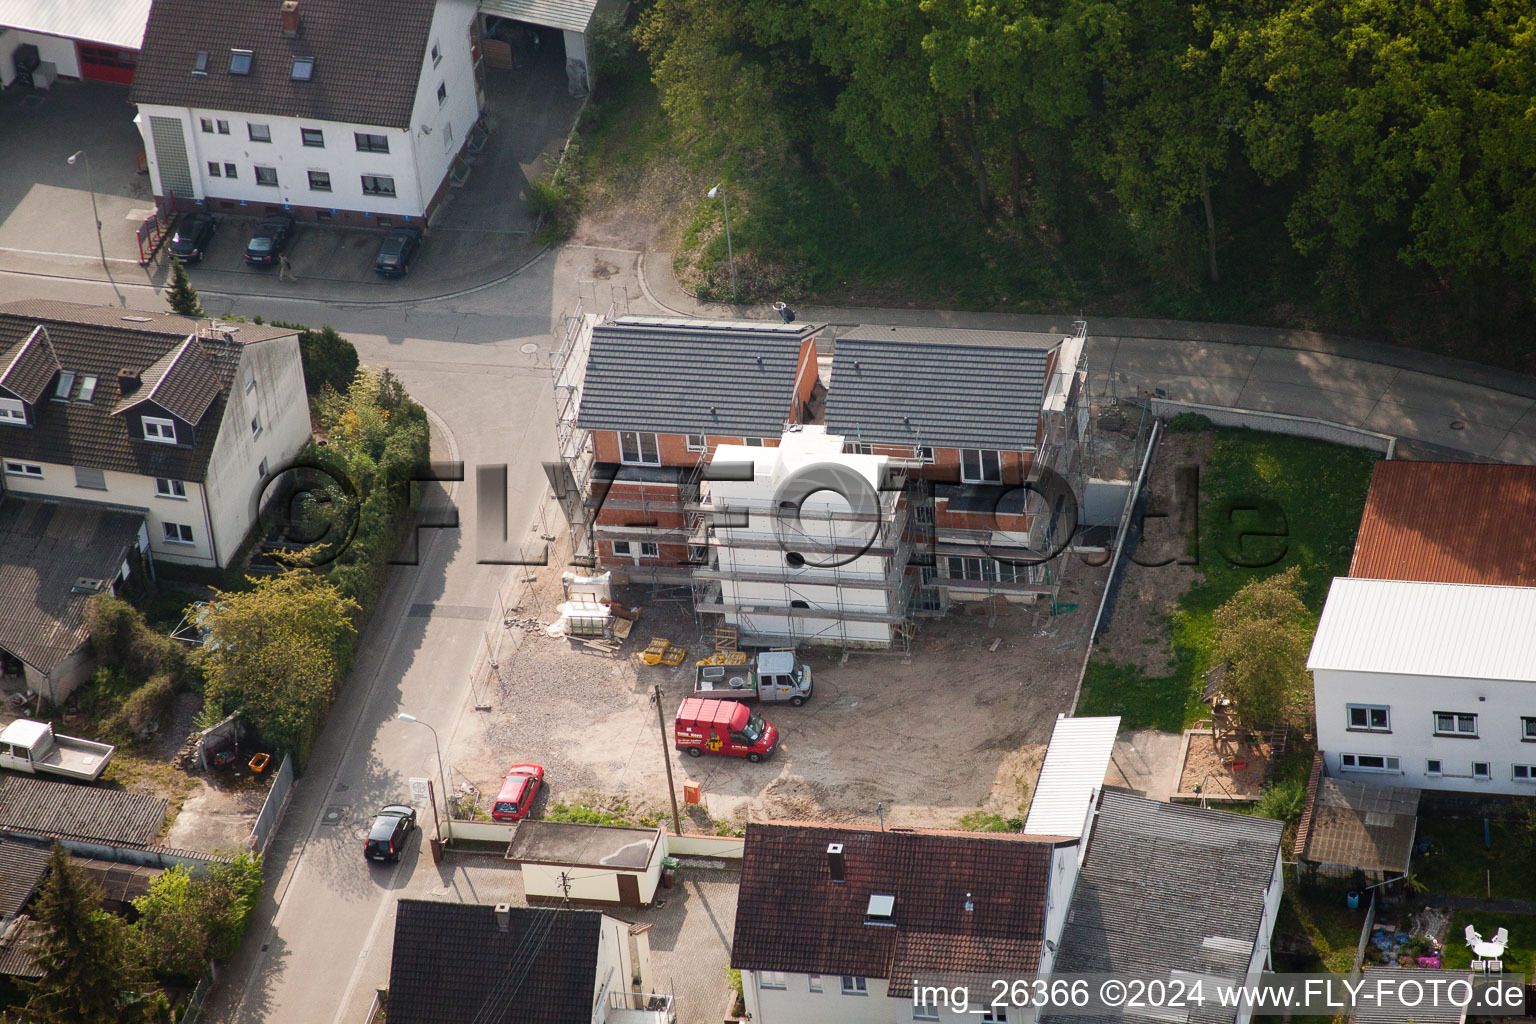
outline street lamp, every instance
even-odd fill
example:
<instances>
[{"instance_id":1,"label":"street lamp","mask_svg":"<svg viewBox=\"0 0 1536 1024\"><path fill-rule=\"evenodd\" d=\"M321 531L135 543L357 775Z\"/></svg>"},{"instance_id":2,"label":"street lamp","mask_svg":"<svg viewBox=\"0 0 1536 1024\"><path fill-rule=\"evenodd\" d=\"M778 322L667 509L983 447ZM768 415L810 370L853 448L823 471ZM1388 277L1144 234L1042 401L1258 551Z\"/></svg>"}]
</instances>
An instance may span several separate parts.
<instances>
[{"instance_id":1,"label":"street lamp","mask_svg":"<svg viewBox=\"0 0 1536 1024\"><path fill-rule=\"evenodd\" d=\"M436 731L431 725L410 714L402 712L397 715L397 720L424 725L432 732L439 770L440 783L442 787L442 798L445 809L445 823L447 827L448 838L452 839L452 819L443 761Z\"/></svg>"},{"instance_id":2,"label":"street lamp","mask_svg":"<svg viewBox=\"0 0 1536 1024\"><path fill-rule=\"evenodd\" d=\"M82 149L68 157L67 161L69 165L74 166L79 161L83 161L86 169L88 188L90 194L100 256L106 276L120 299L120 304L126 307L126 301L117 289L115 282L112 278L108 261L105 255L102 228L93 182L93 178L88 157Z\"/></svg>"},{"instance_id":3,"label":"street lamp","mask_svg":"<svg viewBox=\"0 0 1536 1024\"><path fill-rule=\"evenodd\" d=\"M707 197L711 199L720 198L723 205L724 219L732 281L732 297L734 303L737 299L737 278L730 232L729 219L728 201L722 189L722 185L718 184L708 191Z\"/></svg>"}]
</instances>

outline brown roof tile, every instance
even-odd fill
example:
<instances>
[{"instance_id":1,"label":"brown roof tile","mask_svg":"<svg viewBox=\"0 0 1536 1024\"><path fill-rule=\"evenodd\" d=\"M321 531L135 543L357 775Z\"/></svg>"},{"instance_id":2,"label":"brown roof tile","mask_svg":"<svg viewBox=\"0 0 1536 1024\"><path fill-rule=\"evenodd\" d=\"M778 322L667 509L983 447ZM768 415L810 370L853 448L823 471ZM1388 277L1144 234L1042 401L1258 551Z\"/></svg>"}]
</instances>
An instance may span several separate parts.
<instances>
[{"instance_id":1,"label":"brown roof tile","mask_svg":"<svg viewBox=\"0 0 1536 1024\"><path fill-rule=\"evenodd\" d=\"M119 413L144 402L156 404L186 422L196 424L210 405L219 397L221 387L204 348L197 337L189 335L181 345L164 356L143 373L140 388L123 398L112 412Z\"/></svg>"},{"instance_id":2,"label":"brown roof tile","mask_svg":"<svg viewBox=\"0 0 1536 1024\"><path fill-rule=\"evenodd\" d=\"M888 978L892 997L910 996L914 980L945 972L971 974L1028 974L1038 967L1054 838L1001 834L916 830L891 831L836 825L758 824L748 826L732 952L733 968ZM894 896L890 925L865 923L871 894ZM843 843L846 882L831 883L827 844ZM965 910L968 893L974 909Z\"/></svg>"},{"instance_id":3,"label":"brown roof tile","mask_svg":"<svg viewBox=\"0 0 1536 1024\"><path fill-rule=\"evenodd\" d=\"M155 0L150 12L134 80L132 99L137 103L304 118L396 128L409 128L436 0L390 0L386 7L361 6L351 0L300 0L300 29L296 39L282 36L278 0ZM232 48L254 51L248 75L229 73ZM312 79L295 82L291 74L295 57L315 58ZM209 53L207 75L192 75L197 53Z\"/></svg>"},{"instance_id":4,"label":"brown roof tile","mask_svg":"<svg viewBox=\"0 0 1536 1024\"><path fill-rule=\"evenodd\" d=\"M142 312L51 301L30 300L0 305L0 353L28 337L39 324L45 325L61 366L79 377L98 376L97 393L91 402L42 401L33 406L35 421L29 429L0 425L0 454L11 458L203 482L228 393L238 368L241 346L296 334L295 330L259 325L218 325L219 331L209 330L206 322L171 314ZM128 417L112 415L119 397L118 374L123 368L142 374L176 351L203 323L196 345L202 356L190 356L211 374L219 389L196 422L194 445L183 447L136 440L130 435ZM165 382L166 398L188 413L196 410L198 395L207 395L208 379L202 368L192 368ZM154 381L143 382L134 396L153 390Z\"/></svg>"},{"instance_id":5,"label":"brown roof tile","mask_svg":"<svg viewBox=\"0 0 1536 1024\"><path fill-rule=\"evenodd\" d=\"M27 403L36 403L59 370L60 365L45 328L39 325L23 340L12 346L10 350L0 355L0 387Z\"/></svg>"},{"instance_id":6,"label":"brown roof tile","mask_svg":"<svg viewBox=\"0 0 1536 1024\"><path fill-rule=\"evenodd\" d=\"M1349 572L1351 577L1431 582L1536 587L1536 532L1515 525L1536 521L1536 466L1389 461L1380 461L1375 465Z\"/></svg>"}]
</instances>

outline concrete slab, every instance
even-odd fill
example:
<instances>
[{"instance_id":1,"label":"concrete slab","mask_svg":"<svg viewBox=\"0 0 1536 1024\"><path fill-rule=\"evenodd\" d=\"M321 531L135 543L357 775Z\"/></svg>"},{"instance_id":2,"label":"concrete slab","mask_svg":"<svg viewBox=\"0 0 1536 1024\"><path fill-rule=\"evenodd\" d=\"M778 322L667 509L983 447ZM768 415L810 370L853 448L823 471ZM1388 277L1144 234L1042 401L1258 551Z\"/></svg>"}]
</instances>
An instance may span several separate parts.
<instances>
[{"instance_id":1,"label":"concrete slab","mask_svg":"<svg viewBox=\"0 0 1536 1024\"><path fill-rule=\"evenodd\" d=\"M1120 339L1111 369L1162 377L1202 377L1212 379L1247 379L1262 350L1253 347L1218 343L1188 342L1172 342L1162 339L1126 337Z\"/></svg>"},{"instance_id":2,"label":"concrete slab","mask_svg":"<svg viewBox=\"0 0 1536 1024\"><path fill-rule=\"evenodd\" d=\"M1510 432L1493 452L1493 456L1497 461L1514 464L1531 465L1536 464L1536 435Z\"/></svg>"},{"instance_id":3,"label":"concrete slab","mask_svg":"<svg viewBox=\"0 0 1536 1024\"><path fill-rule=\"evenodd\" d=\"M251 779L251 784L232 789L212 787L199 778L196 787L184 802L162 843L167 847L198 852L232 851L244 848L266 797L268 788L261 780Z\"/></svg>"},{"instance_id":4,"label":"concrete slab","mask_svg":"<svg viewBox=\"0 0 1536 1024\"><path fill-rule=\"evenodd\" d=\"M1322 390L1311 384L1268 381L1249 381L1242 390L1235 403L1237 407L1320 419L1357 426L1368 417L1377 404L1377 396L1353 394L1329 390Z\"/></svg>"},{"instance_id":5,"label":"concrete slab","mask_svg":"<svg viewBox=\"0 0 1536 1024\"><path fill-rule=\"evenodd\" d=\"M1400 372L1399 368L1323 353L1264 347L1252 368L1250 382L1288 384L1333 393L1377 396L1386 391ZM1297 415L1311 415L1297 410L1285 409Z\"/></svg>"},{"instance_id":6,"label":"concrete slab","mask_svg":"<svg viewBox=\"0 0 1536 1024\"><path fill-rule=\"evenodd\" d=\"M1105 784L1132 790L1151 799L1165 801L1171 796L1182 761L1182 733L1144 729L1122 732L1117 738Z\"/></svg>"}]
</instances>

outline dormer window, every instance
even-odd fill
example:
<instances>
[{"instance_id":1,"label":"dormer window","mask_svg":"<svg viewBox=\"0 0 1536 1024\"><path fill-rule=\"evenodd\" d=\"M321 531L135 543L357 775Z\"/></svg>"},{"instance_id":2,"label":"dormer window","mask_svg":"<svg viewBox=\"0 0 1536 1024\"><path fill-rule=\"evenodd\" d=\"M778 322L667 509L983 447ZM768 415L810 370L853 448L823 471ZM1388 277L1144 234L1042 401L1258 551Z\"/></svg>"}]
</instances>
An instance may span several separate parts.
<instances>
[{"instance_id":1,"label":"dormer window","mask_svg":"<svg viewBox=\"0 0 1536 1024\"><path fill-rule=\"evenodd\" d=\"M209 53L205 52L197 52L195 59L194 68L192 72L195 75L207 76L208 71Z\"/></svg>"},{"instance_id":2,"label":"dormer window","mask_svg":"<svg viewBox=\"0 0 1536 1024\"><path fill-rule=\"evenodd\" d=\"M291 79L297 81L311 81L315 65L315 57L294 57L291 72Z\"/></svg>"},{"instance_id":3,"label":"dormer window","mask_svg":"<svg viewBox=\"0 0 1536 1024\"><path fill-rule=\"evenodd\" d=\"M5 398L0 398L0 424L4 424L20 426L27 426L25 404L20 400Z\"/></svg>"},{"instance_id":4,"label":"dormer window","mask_svg":"<svg viewBox=\"0 0 1536 1024\"><path fill-rule=\"evenodd\" d=\"M231 48L230 55L229 74L245 76L249 74L252 66L253 58L253 51L248 49L239 49Z\"/></svg>"},{"instance_id":5,"label":"dormer window","mask_svg":"<svg viewBox=\"0 0 1536 1024\"><path fill-rule=\"evenodd\" d=\"M91 402L99 379L96 375L85 375L81 381L77 400L83 402Z\"/></svg>"},{"instance_id":6,"label":"dormer window","mask_svg":"<svg viewBox=\"0 0 1536 1024\"><path fill-rule=\"evenodd\" d=\"M53 397L55 400L68 401L75 381L75 374L71 371L61 371Z\"/></svg>"},{"instance_id":7,"label":"dormer window","mask_svg":"<svg viewBox=\"0 0 1536 1024\"><path fill-rule=\"evenodd\" d=\"M142 418L143 436L145 440L168 444L176 444L177 440L174 420L144 416Z\"/></svg>"}]
</instances>

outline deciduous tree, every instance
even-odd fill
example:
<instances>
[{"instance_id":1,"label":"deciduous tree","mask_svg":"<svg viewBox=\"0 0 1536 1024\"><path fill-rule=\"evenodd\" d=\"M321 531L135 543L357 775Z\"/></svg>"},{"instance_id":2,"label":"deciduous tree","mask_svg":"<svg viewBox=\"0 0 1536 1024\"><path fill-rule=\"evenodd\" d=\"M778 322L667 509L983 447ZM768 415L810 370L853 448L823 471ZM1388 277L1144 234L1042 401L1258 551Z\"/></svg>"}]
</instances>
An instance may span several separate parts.
<instances>
[{"instance_id":1,"label":"deciduous tree","mask_svg":"<svg viewBox=\"0 0 1536 1024\"><path fill-rule=\"evenodd\" d=\"M1305 664L1312 637L1309 612L1300 596L1300 571L1294 565L1283 572L1250 582L1214 612L1216 658L1231 663L1223 687L1234 703L1236 719L1250 730L1283 722L1291 712L1305 705L1310 688Z\"/></svg>"}]
</instances>

